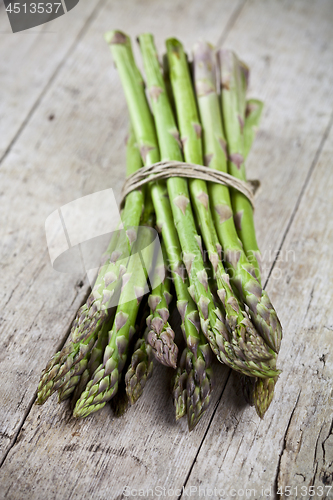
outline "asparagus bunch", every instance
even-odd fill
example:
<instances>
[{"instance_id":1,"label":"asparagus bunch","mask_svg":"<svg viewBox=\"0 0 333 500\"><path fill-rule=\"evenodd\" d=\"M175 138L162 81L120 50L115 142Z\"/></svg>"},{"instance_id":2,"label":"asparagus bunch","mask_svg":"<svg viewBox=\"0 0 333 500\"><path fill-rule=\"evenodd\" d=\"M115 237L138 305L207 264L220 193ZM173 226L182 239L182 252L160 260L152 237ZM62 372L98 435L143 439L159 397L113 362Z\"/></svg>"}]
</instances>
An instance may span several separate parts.
<instances>
[{"instance_id":1,"label":"asparagus bunch","mask_svg":"<svg viewBox=\"0 0 333 500\"><path fill-rule=\"evenodd\" d=\"M121 32L111 32L106 35L106 39L109 44L120 75L136 137L144 163L150 165L160 160L159 149L154 124L144 90L142 77L135 63L129 38ZM177 306L182 319L182 325L188 344L194 352L198 351L202 342L200 334L200 325L197 319L197 310L195 304L188 291L188 284L183 264L179 232L174 221L166 186L164 182L150 183L151 193L156 214L157 226L161 233L167 252L168 262L177 297ZM159 89L151 88L151 96L159 95ZM170 137L174 139L177 149L177 132L174 138L171 131ZM209 366L209 361L208 357L204 361L206 370ZM194 234L197 249L198 235ZM182 204L181 196L177 201ZM182 211L176 204L176 209ZM190 228L194 228L192 222ZM212 389L210 385L209 395ZM202 345L206 344L205 340Z\"/></svg>"},{"instance_id":2,"label":"asparagus bunch","mask_svg":"<svg viewBox=\"0 0 333 500\"><path fill-rule=\"evenodd\" d=\"M255 236L252 207L245 195L224 186L195 179L171 177L164 181L155 181L153 174L144 189L138 189L127 195L121 217L124 228L111 242L103 258L96 282L86 303L81 307L73 324L70 342L51 359L43 373L38 390L37 403L41 404L57 389L60 402L72 396L75 417L85 417L105 406L109 400L113 400L116 414L137 401L152 373L154 356L161 364L176 369L173 386L173 396L177 420L187 414L188 426L192 431L209 406L213 389L212 350L219 360L242 375L244 393L262 418L271 401L279 371L275 366L282 335L281 326L270 300L261 286L260 255ZM143 79L135 63L129 37L120 31L111 31L104 36L109 45L121 79L133 128L127 146L127 175L161 160L173 160L204 165L246 180L244 161L251 147L262 109L260 101L246 99L248 68L230 51L219 52L219 73L222 86L220 99L216 81L218 72L216 56L211 46L203 42L194 45L193 82L187 57L180 42L174 39L166 40L167 53L160 67L152 35L143 33L138 39L143 59L147 88L146 96ZM172 283L181 320L181 328L186 343L177 368L178 348L170 322L169 308L172 297ZM162 240L163 254L155 254L151 228L156 225ZM150 287L147 319L140 306L141 300L148 291L147 282ZM132 339L137 330L137 341L132 349Z\"/></svg>"}]
</instances>

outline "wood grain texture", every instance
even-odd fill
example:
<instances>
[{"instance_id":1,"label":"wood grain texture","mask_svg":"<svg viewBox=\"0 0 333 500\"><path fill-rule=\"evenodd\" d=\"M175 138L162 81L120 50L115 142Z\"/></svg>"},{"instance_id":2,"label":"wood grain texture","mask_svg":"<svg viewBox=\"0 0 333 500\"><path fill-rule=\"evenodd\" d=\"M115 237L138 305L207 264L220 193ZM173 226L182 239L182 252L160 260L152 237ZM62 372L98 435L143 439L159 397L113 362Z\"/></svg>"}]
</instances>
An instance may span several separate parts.
<instances>
[{"instance_id":1,"label":"wood grain texture","mask_svg":"<svg viewBox=\"0 0 333 500\"><path fill-rule=\"evenodd\" d=\"M46 89L68 54L75 45L89 23L93 13L98 6L98 2L81 1L74 10L50 22L26 31L13 34L4 7L0 12L0 57L1 63L0 86L1 90L0 109L0 160L5 154L29 119Z\"/></svg>"},{"instance_id":2,"label":"wood grain texture","mask_svg":"<svg viewBox=\"0 0 333 500\"><path fill-rule=\"evenodd\" d=\"M175 424L168 389L169 370L159 367L142 400L120 420L114 418L109 407L83 421L73 421L65 405L56 405L54 396L43 408L29 407L40 371L49 355L64 338L71 319L88 286L77 286L83 276L59 275L50 268L43 233L43 223L48 214L61 205L83 195L105 188L112 158L112 185L118 197L123 178L124 152L123 139L126 133L127 115L117 74L101 35L107 28L118 27L134 35L142 31L154 31L159 49L168 35L180 36L188 48L200 36L216 42L235 12L234 2L193 2L128 2L120 9L113 3L105 3L64 64L2 166L1 224L4 249L1 271L6 288L2 288L2 334L7 349L1 353L3 450L10 445L23 420L24 424L1 469L4 498L62 499L87 498L105 499L121 498L122 488L187 487L197 488L192 498L199 498L198 487L223 488L230 499L230 488L256 488L256 498L263 498L261 487L273 489L287 485L332 484L331 388L332 362L329 354L333 322L330 306L331 297L332 223L327 218L333 202L326 195L332 188L333 177L329 166L333 145L332 132L326 142L333 107L329 73L333 41L331 31L333 12L330 1L247 1L226 39L225 45L236 50L252 69L252 92L265 100L265 112L259 134L248 161L249 178L259 178L263 185L257 197L256 219L259 239L266 265L265 276L270 275L268 290L282 320L285 332L279 361L283 371L276 389L276 397L263 422L244 404L237 378L222 366L217 367L219 382L209 414L189 436L185 421ZM50 122L47 118L51 112L56 118ZM167 498L178 498L176 491ZM163 20L156 29L157 17ZM274 263L280 246L280 258Z\"/></svg>"},{"instance_id":3,"label":"wood grain texture","mask_svg":"<svg viewBox=\"0 0 333 500\"><path fill-rule=\"evenodd\" d=\"M77 309L87 292L88 284L83 276L58 274L50 265L44 234L44 223L48 215L62 205L87 194L111 187L119 199L125 172L125 159L124 140L127 133L128 121L126 106L117 72L113 65L109 48L103 39L103 33L113 26L119 26L133 35L153 27L153 21L158 14L164 18L163 30L157 36L157 41L161 47L165 37L172 32L181 34L182 22L175 12L187 12L185 2L175 2L172 8L161 1L138 4L128 1L120 9L113 3L104 3L96 18L78 40L75 48L68 56L30 118L28 123L4 160L1 170L1 274L4 285L1 289L1 333L5 349L1 353L0 369L2 374L1 397L2 404L0 430L1 449L3 454L12 442L31 404L41 371L50 356L66 337L68 329ZM206 24L213 24L213 15L198 4L193 10L186 41L191 44L197 34L204 34ZM210 35L217 40L238 3L213 1L221 20ZM34 58L38 58L40 44L36 44ZM14 85L13 92L18 93Z\"/></svg>"},{"instance_id":4,"label":"wood grain texture","mask_svg":"<svg viewBox=\"0 0 333 500\"><path fill-rule=\"evenodd\" d=\"M255 222L259 245L262 251L264 264L264 281L267 276L280 246L281 236L286 230L290 222L290 217L326 130L331 116L333 103L333 92L327 72L330 65L333 43L332 30L333 14L332 3L328 0L316 2L302 1L248 1L223 46L234 49L250 68L250 84L249 95L262 99L265 105L259 131L247 163L248 178L260 179L261 187L256 196Z\"/></svg>"},{"instance_id":5,"label":"wood grain texture","mask_svg":"<svg viewBox=\"0 0 333 500\"><path fill-rule=\"evenodd\" d=\"M304 195L296 216L293 227L284 244L295 257L295 262L290 270L285 262L282 268L285 278L285 297L291 291L298 297L302 298L297 305L298 311L288 321L288 331L293 332L287 340L284 349L286 361L291 368L284 376L284 387L290 387L293 392L299 395L284 436L284 444L278 470L277 483L279 487L302 485L325 486L333 486L333 433L333 420L332 416L333 400L332 382L333 376L333 359L332 355L333 337L332 287L333 273L332 264L333 254L332 242L333 234L333 221L329 215L333 208L332 196L328 201L326 195L333 191L333 173L331 168L333 149L333 129L330 134ZM285 298L282 305L285 310L289 307ZM333 496L333 490L329 496Z\"/></svg>"},{"instance_id":6,"label":"wood grain texture","mask_svg":"<svg viewBox=\"0 0 333 500\"><path fill-rule=\"evenodd\" d=\"M250 407L241 411L229 403L227 394L233 390L228 385L199 454L188 483L191 487L223 487L227 492L236 487L261 491L262 486L274 492L276 488L299 487L298 495L290 498L302 498L301 487L333 485L332 457L332 384L333 370L332 347L333 314L331 304L333 222L327 215L333 210L333 199L326 196L333 187L333 174L330 166L333 146L333 129L304 193L292 226L282 247L290 257L278 263L281 276L275 283L280 290L274 302L282 319L285 333L279 358L283 370L276 387L275 398L263 421L259 421ZM332 490L330 496L322 495L323 498L332 498ZM307 493L304 498L311 498ZM266 498L259 495L255 498ZM271 282L268 289L272 289Z\"/></svg>"},{"instance_id":7,"label":"wood grain texture","mask_svg":"<svg viewBox=\"0 0 333 500\"><path fill-rule=\"evenodd\" d=\"M331 297L329 263L331 254L321 263L323 248L312 248L312 253L303 252L312 239L313 230L317 235L317 246L324 239L324 249L328 251L330 229L324 227L331 209L326 205L325 213L316 206L316 198L324 199L323 188L312 173L331 123L333 106L332 89L327 86L327 58L333 47L333 39L329 29L333 12L330 2L320 2L321 9L307 2L279 3L275 2L252 2L247 4L224 45L232 47L249 63L253 75L252 86L258 95L264 97L266 110L256 142L249 158L249 177L260 178L262 186L257 198L256 219L259 243L262 248L267 276L272 264L274 265L267 289L279 314L285 332L278 363L283 372L277 385L275 398L262 423L249 407L240 412L236 405L225 404L232 392L232 387L227 386L187 484L196 488L221 486L230 492L232 488L255 488L259 499L262 487L276 491L276 487L299 484L309 486L313 480L317 463L323 464L322 443L329 434L331 427L332 402L330 385L332 368L320 361L332 344L331 336L323 327L331 324L331 312L329 306L318 309L316 315L306 316L308 305L319 281L323 283L318 293ZM321 476L329 485L333 479L327 471L331 465L327 459ZM323 165L317 179L324 175L323 183L329 182L330 172L323 173ZM249 37L250 26L256 26L255 36ZM302 450L302 461L297 462L298 448ZM315 484L323 485L319 478L319 464ZM280 239L286 231L290 233L284 241ZM274 262L282 241L282 245L278 259ZM327 378L326 384L316 379ZM301 430L308 434L304 441ZM255 18L262 21L255 25ZM297 239L300 246L295 248ZM320 95L323 90L326 97Z\"/></svg>"}]
</instances>

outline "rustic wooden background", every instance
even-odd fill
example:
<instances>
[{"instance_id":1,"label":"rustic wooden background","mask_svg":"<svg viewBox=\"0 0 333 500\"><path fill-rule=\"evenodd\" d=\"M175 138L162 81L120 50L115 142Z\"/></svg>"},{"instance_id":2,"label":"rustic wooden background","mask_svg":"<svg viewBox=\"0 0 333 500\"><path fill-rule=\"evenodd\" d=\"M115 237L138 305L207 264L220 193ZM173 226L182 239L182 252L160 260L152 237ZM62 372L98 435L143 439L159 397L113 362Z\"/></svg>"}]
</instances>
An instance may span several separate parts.
<instances>
[{"instance_id":1,"label":"rustic wooden background","mask_svg":"<svg viewBox=\"0 0 333 500\"><path fill-rule=\"evenodd\" d=\"M0 231L1 259L0 316L1 342L0 359L1 381L0 387L1 499L88 499L108 500L122 498L123 488L186 487L183 499L191 488L192 498L200 498L198 488L224 488L220 498L281 498L277 488L294 487L289 498L310 498L310 494L301 495L301 486L315 486L315 499L333 496L328 490L321 497L319 487L333 484L332 384L333 376L332 336L333 328L332 292L333 284L333 128L333 0L194 0L148 0L96 1L82 0L70 13L46 25L13 35L3 5L0 10L0 124ZM251 95L264 99L265 110L260 130L248 160L249 177L262 180L255 213L258 236L264 259L266 287L282 321L285 333L278 364L283 371L276 388L275 399L262 422L243 401L237 379L223 366L218 367L219 382L209 412L190 435L185 420L176 424L168 388L169 371L159 366L142 399L120 419L115 418L109 406L82 422L71 418L66 404L57 405L55 395L42 408L33 405L38 378L49 357L66 339L73 316L89 291L85 276L56 273L50 265L43 225L48 215L64 203L111 186L118 197L124 177L124 140L127 129L127 114L122 89L102 33L111 28L121 28L133 36L146 30L154 33L160 51L167 36L179 36L188 50L199 36L235 50L251 67ZM256 489L255 496L247 496L239 489ZM169 498L179 498L179 493L170 494Z\"/></svg>"}]
</instances>

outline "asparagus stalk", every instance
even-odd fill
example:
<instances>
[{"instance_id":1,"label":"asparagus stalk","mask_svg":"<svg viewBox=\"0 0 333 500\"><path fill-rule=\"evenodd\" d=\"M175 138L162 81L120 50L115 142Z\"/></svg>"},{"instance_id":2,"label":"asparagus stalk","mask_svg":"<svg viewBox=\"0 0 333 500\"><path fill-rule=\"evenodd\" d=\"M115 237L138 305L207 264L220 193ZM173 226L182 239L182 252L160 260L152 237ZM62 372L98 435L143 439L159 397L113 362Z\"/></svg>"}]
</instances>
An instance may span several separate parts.
<instances>
[{"instance_id":1,"label":"asparagus stalk","mask_svg":"<svg viewBox=\"0 0 333 500\"><path fill-rule=\"evenodd\" d=\"M153 350L150 344L146 340L149 329L147 328L143 337L138 339L135 345L133 355L132 353L131 361L125 376L126 392L132 406L139 398L142 394L147 381L152 376L153 368Z\"/></svg>"},{"instance_id":2,"label":"asparagus stalk","mask_svg":"<svg viewBox=\"0 0 333 500\"><path fill-rule=\"evenodd\" d=\"M131 402L127 389L126 377L128 372L131 368L132 358L135 352L131 346L129 355L123 370L126 376L121 378L116 395L109 401L114 414L117 418L121 417L127 410ZM146 297L141 303L136 322L135 329L136 331L134 335L135 339L134 345L134 349L136 349L136 343L140 340L139 338L146 329L146 321L150 311ZM142 365L133 376L137 376L137 387L134 386L134 391L136 388L138 392L138 396L142 394L145 383L145 378L149 372L149 364L147 367L147 372L141 369ZM133 360L135 362L135 355Z\"/></svg>"},{"instance_id":3,"label":"asparagus stalk","mask_svg":"<svg viewBox=\"0 0 333 500\"><path fill-rule=\"evenodd\" d=\"M188 376L186 368L186 356L189 351L188 348L185 348L182 353L179 366L175 376L173 382L172 394L175 408L175 413L176 421L178 420L187 414L187 384Z\"/></svg>"},{"instance_id":4,"label":"asparagus stalk","mask_svg":"<svg viewBox=\"0 0 333 500\"><path fill-rule=\"evenodd\" d=\"M87 356L95 343L100 328L108 316L108 310L112 303L112 299L120 284L120 279L126 270L125 265L130 254L136 237L136 230L139 223L143 204L143 192L141 188L130 193L126 198L124 208L122 212L122 221L124 228L120 233L115 250L111 253L109 261L100 268L95 285L85 304L79 310L73 323L70 342L60 351L53 356L43 371L38 387L37 404L43 404L52 393L68 382L73 375L73 371L69 374L70 369L75 366L75 375L80 375L85 369L87 365ZM127 150L128 159L127 176L142 167L141 161L136 161L138 154L134 147L134 137L130 134Z\"/></svg>"},{"instance_id":5,"label":"asparagus stalk","mask_svg":"<svg viewBox=\"0 0 333 500\"><path fill-rule=\"evenodd\" d=\"M104 352L103 362L96 370L76 404L73 414L76 417L85 417L102 408L117 392L120 379L127 357L129 343L135 331L135 324L140 304L154 256L154 246L151 232L141 229L134 247L137 251L130 258L126 273L123 277L122 289L113 326L110 332L110 340ZM154 226L154 212L151 199L147 195L141 225L150 227ZM144 262L141 262L141 255L144 255Z\"/></svg>"},{"instance_id":6,"label":"asparagus stalk","mask_svg":"<svg viewBox=\"0 0 333 500\"><path fill-rule=\"evenodd\" d=\"M114 319L114 313L112 319L106 323L104 323L101 329L96 343L92 351L86 370L82 374L76 386L75 387L71 403L71 408L74 409L77 401L80 397L82 393L85 389L87 384L97 368L102 363L104 352L109 340L109 332L112 327Z\"/></svg>"},{"instance_id":7,"label":"asparagus stalk","mask_svg":"<svg viewBox=\"0 0 333 500\"><path fill-rule=\"evenodd\" d=\"M209 207L209 200L206 183L200 180L191 180L190 186L192 201L195 208L208 253L215 272L219 288L219 296L224 306L227 326L225 330L226 335L221 337L222 343L221 348L217 343L217 338L212 328L213 336L207 335L213 350L220 360L236 370L249 375L263 377L277 375L275 364L275 353L263 341L257 333L246 316L241 310L230 285L228 275L225 271L216 251L220 246L215 230ZM167 44L171 81L173 89L186 161L194 163L202 163L201 140L201 126L198 119L193 91L185 55L181 43L174 39L168 39Z\"/></svg>"},{"instance_id":8,"label":"asparagus stalk","mask_svg":"<svg viewBox=\"0 0 333 500\"><path fill-rule=\"evenodd\" d=\"M70 378L76 375L80 375L86 368L88 361L88 354L92 348L97 338L98 330L94 334L89 337L88 341L80 343L71 342L53 356L42 373L41 379L38 386L37 399L36 404L44 404L47 399L57 390L67 383Z\"/></svg>"},{"instance_id":9,"label":"asparagus stalk","mask_svg":"<svg viewBox=\"0 0 333 500\"><path fill-rule=\"evenodd\" d=\"M200 335L199 344L197 349L194 353L184 331L185 340L187 341L187 347L183 350L179 365L173 381L172 393L175 409L176 420L178 420L187 414L188 426L190 431L193 430L205 411L208 407L210 402L211 390L214 384L213 373L211 367L211 361L212 352L202 333Z\"/></svg>"},{"instance_id":10,"label":"asparagus stalk","mask_svg":"<svg viewBox=\"0 0 333 500\"><path fill-rule=\"evenodd\" d=\"M169 304L172 298L170 291L170 280L167 273L166 266L166 253L163 242L162 247L164 251L159 253L158 260L155 265L155 271L153 279L156 283L152 283L153 290L148 299L148 302L151 312L147 320L148 329L147 340L153 350L153 354L158 361L166 366L177 368L178 347L174 342L175 335L168 322L169 316Z\"/></svg>"},{"instance_id":11,"label":"asparagus stalk","mask_svg":"<svg viewBox=\"0 0 333 500\"><path fill-rule=\"evenodd\" d=\"M263 109L263 102L257 99L249 99L246 101L245 120L243 130L243 147L244 159L245 161L250 151L252 145L254 141L255 137L260 121Z\"/></svg>"},{"instance_id":12,"label":"asparagus stalk","mask_svg":"<svg viewBox=\"0 0 333 500\"><path fill-rule=\"evenodd\" d=\"M112 325L113 321L113 316L112 319L104 323L100 329L98 335L96 342L91 351L86 355L87 363L86 369L79 375L75 375L75 364L68 373L70 374L70 378L58 391L58 401L61 402L67 399L76 391L74 397L75 401L79 396L84 388L90 377L101 363L104 350L108 342L108 332Z\"/></svg>"},{"instance_id":13,"label":"asparagus stalk","mask_svg":"<svg viewBox=\"0 0 333 500\"><path fill-rule=\"evenodd\" d=\"M253 265L248 261L241 243L238 237L232 217L232 207L228 188L215 184L209 186L215 226L224 251L224 256L232 281L244 302L248 305L252 319L258 331L268 345L277 353L281 337L281 327L275 311L266 293L259 284L255 276ZM196 73L195 79L201 118L204 124L205 161L211 168L223 171L227 171L226 142L223 131L218 105L215 82L215 61L212 50L208 45L201 44L195 49L197 63L195 63Z\"/></svg>"},{"instance_id":14,"label":"asparagus stalk","mask_svg":"<svg viewBox=\"0 0 333 500\"><path fill-rule=\"evenodd\" d=\"M178 420L187 414L188 426L190 431L193 430L208 407L211 399L211 391L214 384L213 372L211 367L212 357L211 349L204 335L199 331L199 340L197 348L193 350L193 341L190 336L186 336L186 330L184 327L184 321L181 326L187 345L183 351L177 371L173 381L173 385L172 392L175 409L176 420ZM196 322L199 329L199 319L198 312L196 312Z\"/></svg>"},{"instance_id":15,"label":"asparagus stalk","mask_svg":"<svg viewBox=\"0 0 333 500\"><path fill-rule=\"evenodd\" d=\"M204 359L206 369L209 365L208 346L200 330L200 324L198 320L198 311L188 291L189 284L183 266L181 255L181 249L176 228L174 223L165 182L157 182L150 185L151 193L157 219L157 226L162 234L167 252L169 265L177 297L177 306L182 319L182 328L187 340L188 345L196 356ZM154 124L144 90L143 80L134 60L130 40L127 36L120 32L110 32L106 34L106 39L110 45L113 56L120 75L136 137L140 148L142 157L147 166L160 160L159 151ZM211 385L209 395L213 387Z\"/></svg>"},{"instance_id":16,"label":"asparagus stalk","mask_svg":"<svg viewBox=\"0 0 333 500\"><path fill-rule=\"evenodd\" d=\"M200 248L198 244L199 237L197 233L191 208L186 180L178 177L167 179L167 187L174 221L183 253L183 258L189 277L204 323L208 326L208 311L215 315L210 307L211 299L205 270ZM144 61L150 97L158 135L162 159L171 159L182 160L178 133L166 93L163 78L161 74L154 48L151 35L141 35L139 39Z\"/></svg>"},{"instance_id":17,"label":"asparagus stalk","mask_svg":"<svg viewBox=\"0 0 333 500\"><path fill-rule=\"evenodd\" d=\"M273 399L275 386L278 378L270 379L260 379L256 378L254 385L250 387L250 401L252 401L260 418L263 418ZM260 120L263 108L263 104L261 101L254 99L249 99L246 105L245 122L243 130L244 142L243 146L244 150L244 159L246 159L254 139ZM261 281L261 276L259 276L259 281Z\"/></svg>"},{"instance_id":18,"label":"asparagus stalk","mask_svg":"<svg viewBox=\"0 0 333 500\"><path fill-rule=\"evenodd\" d=\"M246 174L244 161L247 155L255 133L262 111L262 102L254 100L245 102L249 72L245 65L231 52L221 50L220 55L223 111L226 132L228 140L229 156L230 160L228 165L229 173L245 180ZM252 207L247 200L238 193L233 193L233 200L238 232L247 255L255 263L257 279L261 281L260 253L257 244L253 219L253 212ZM256 379L252 398L258 414L262 419L273 398L275 385L277 378L271 381ZM271 325L277 326L273 340L276 352L279 351L282 334L281 326L276 315L270 315ZM229 137L236 139L229 147ZM269 332L265 329L263 334L268 336Z\"/></svg>"},{"instance_id":19,"label":"asparagus stalk","mask_svg":"<svg viewBox=\"0 0 333 500\"><path fill-rule=\"evenodd\" d=\"M245 156L244 143L244 129L246 106L246 92L248 84L249 71L245 64L239 60L233 52L228 50L221 50L219 53L221 84L222 88L221 95L223 120L226 137L228 145L228 169L230 174L240 179L245 181L246 177L244 160ZM261 260L260 253L256 239L255 233L252 207L248 199L241 192L235 191L232 194L232 201L235 219L238 233L243 243L243 246L248 259L255 267L257 277L259 280Z\"/></svg>"},{"instance_id":20,"label":"asparagus stalk","mask_svg":"<svg viewBox=\"0 0 333 500\"><path fill-rule=\"evenodd\" d=\"M99 329L97 340L92 350L87 353L84 359L87 361L87 368L79 375L75 375L76 371L76 365L73 366L66 377L67 381L60 389L58 398L60 402L70 397L74 390L73 402L75 404L95 370L101 363L104 350L108 342L108 332L112 326L114 314L114 309L109 315L109 319ZM135 137L131 126L126 141L126 175L129 176L141 167L141 157L135 143ZM118 232L122 225L122 221L117 231L113 233L108 246L101 258L101 265L99 275L102 271L102 267L109 262L118 244L119 232ZM142 191L134 193L133 201L135 202L142 197ZM132 193L129 193L130 200ZM77 384L78 386L76 391Z\"/></svg>"}]
</instances>

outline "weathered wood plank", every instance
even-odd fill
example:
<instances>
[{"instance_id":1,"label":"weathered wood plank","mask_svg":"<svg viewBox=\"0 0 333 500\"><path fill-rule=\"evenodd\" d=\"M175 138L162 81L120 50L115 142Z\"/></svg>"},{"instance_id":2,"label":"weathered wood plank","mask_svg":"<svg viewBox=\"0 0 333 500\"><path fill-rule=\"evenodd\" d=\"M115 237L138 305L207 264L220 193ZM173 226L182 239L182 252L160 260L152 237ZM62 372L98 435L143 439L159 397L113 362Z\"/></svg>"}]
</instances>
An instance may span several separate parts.
<instances>
[{"instance_id":1,"label":"weathered wood plank","mask_svg":"<svg viewBox=\"0 0 333 500\"><path fill-rule=\"evenodd\" d=\"M332 224L329 218L332 208L332 200L327 200L326 193L330 193L333 180L329 163L332 153L333 135L331 130L330 139L310 180L270 278L268 291L278 311L284 327L284 338L279 360L283 372L277 385L275 400L261 423L250 407L239 411L241 396L230 403L230 396L235 392L230 379L189 479L187 486L195 488L223 488L228 499L233 487L237 491L254 488L257 494L251 498L267 498L260 492L263 487L274 492L276 487L332 485L332 400L331 385L333 366L329 352L333 346L331 332L332 323L331 296ZM249 163L250 172L263 181L256 213L259 238L266 262L271 248L274 260L281 235L289 222L291 207L297 200L295 185L301 186L311 168L315 148L320 148L323 133L333 112L332 91L327 87L325 91L326 97L321 103L315 95L322 81L327 79L327 57L333 46L330 24L333 12L329 3L320 3L319 10L307 2L292 2L285 11L278 3L255 4L245 7L226 43L242 54L248 52L246 59L253 69L253 89L261 88L267 104L265 117ZM256 25L256 36L249 39L245 30L260 18L261 22ZM310 498L309 490L299 490L297 496L293 490L292 498ZM241 491L234 497L243 498ZM300 34L306 25L304 37Z\"/></svg>"},{"instance_id":2,"label":"weathered wood plank","mask_svg":"<svg viewBox=\"0 0 333 500\"><path fill-rule=\"evenodd\" d=\"M266 2L251 1L245 7L224 45L229 48L233 48L250 67L250 95L262 99L265 104L263 117L259 132L248 159L248 178L260 179L261 187L256 198L255 219L259 245L262 250L264 263L264 277L266 277L280 245L281 235L287 228L300 191L330 119L333 103L332 87L330 83L331 65L331 55L333 40L331 28L333 19L333 12L331 2L326 0L314 3L309 1L279 2L271 0Z\"/></svg>"},{"instance_id":3,"label":"weathered wood plank","mask_svg":"<svg viewBox=\"0 0 333 500\"><path fill-rule=\"evenodd\" d=\"M74 10L44 25L36 27L30 30L13 34L4 7L1 11L0 22L0 55L1 63L0 86L1 90L0 111L0 160L26 122L48 84L55 74L85 27L94 11L98 7L98 3L81 0Z\"/></svg>"},{"instance_id":4,"label":"weathered wood plank","mask_svg":"<svg viewBox=\"0 0 333 500\"><path fill-rule=\"evenodd\" d=\"M292 488L291 498L310 498L309 487L314 485L316 493L313 498L332 498L332 488L329 496L321 493L320 487L333 485L332 454L332 384L333 370L332 347L333 314L331 304L331 287L333 272L331 264L333 257L332 239L333 235L333 220L327 216L333 209L333 199L326 196L333 190L333 173L331 167L333 148L333 128L329 138L305 192L291 230L284 243L283 248L291 258L282 260L277 265L281 273L280 279L273 284L269 283L269 291L279 286L274 298L285 328L285 334L280 355L280 365L283 370L276 388L275 398L263 421L259 421L249 407L240 412L236 404L229 405L228 395L232 388L227 386L222 402L219 406L188 483L188 487L221 487L230 494L232 489L255 489L258 495L252 498L266 498L258 494L263 487L274 492L276 486L288 494L287 485Z\"/></svg>"},{"instance_id":5,"label":"weathered wood plank","mask_svg":"<svg viewBox=\"0 0 333 500\"><path fill-rule=\"evenodd\" d=\"M133 34L152 28L158 15L164 17L163 28L156 36L160 47L168 33L180 34L184 29L180 9L185 17L190 9L194 12L189 22L189 30L184 33L184 40L191 44L197 35L203 35L208 25L213 26L214 14L198 3L190 8L184 1L171 6L162 2L149 1L144 3L122 2L121 9L113 3L108 3L80 40L76 49L71 53L13 148L3 163L1 173L1 239L2 245L1 274L4 285L0 292L2 308L0 331L6 349L1 352L1 370L3 382L1 386L1 447L3 453L13 440L32 398L42 369L65 335L73 317L88 288L86 281L82 286L82 276L62 275L52 270L45 245L44 222L47 216L60 206L86 194L112 187L119 198L121 185L124 179L124 141L128 124L125 102L117 73L113 65L109 49L103 39L103 33L112 26L119 26ZM237 4L229 1L223 2L213 1L220 22L211 31L210 36L217 40Z\"/></svg>"},{"instance_id":6,"label":"weathered wood plank","mask_svg":"<svg viewBox=\"0 0 333 500\"><path fill-rule=\"evenodd\" d=\"M295 267L290 271L284 263L282 270L285 276L286 288L302 298L296 312L289 321L288 329L291 333L289 341L290 351L286 357L286 361L290 367L283 381L283 386L292 386L294 393L301 391L300 396L285 434L283 449L278 471L277 485L285 491L285 486L300 487L313 485L318 497L329 498L333 497L333 434L333 421L332 417L333 401L332 383L333 377L333 359L332 354L333 340L332 283L333 279L332 260L333 222L330 216L333 208L333 199L327 194L333 192L332 156L333 152L333 128L321 156L318 165L305 193L294 224L294 229L284 244L295 256ZM287 311L289 307L288 301L284 299L282 307ZM289 344L286 342L285 353ZM320 494L323 486L324 494Z\"/></svg>"}]
</instances>

